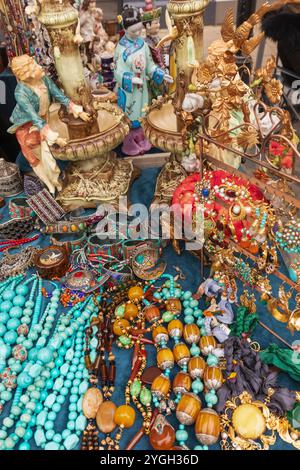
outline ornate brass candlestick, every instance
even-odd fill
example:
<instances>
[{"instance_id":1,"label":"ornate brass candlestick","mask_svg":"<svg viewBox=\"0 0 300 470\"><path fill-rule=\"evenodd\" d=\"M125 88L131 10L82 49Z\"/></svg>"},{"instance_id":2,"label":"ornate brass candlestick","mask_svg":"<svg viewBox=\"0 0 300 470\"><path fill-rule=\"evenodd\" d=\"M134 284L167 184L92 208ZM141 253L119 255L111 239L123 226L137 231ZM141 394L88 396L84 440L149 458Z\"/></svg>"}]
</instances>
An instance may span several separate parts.
<instances>
[{"instance_id":1,"label":"ornate brass candlestick","mask_svg":"<svg viewBox=\"0 0 300 470\"><path fill-rule=\"evenodd\" d=\"M152 106L143 122L143 125L146 136L153 145L166 151L172 154L171 159L165 166L160 174L157 182L156 195L156 199L164 200L172 198L174 183L174 172L177 173L177 185L185 176L185 171L178 162L184 147L182 135L182 131L184 127L184 122L181 117L182 104L184 97L188 90L188 86L191 82L191 77L193 69L189 66L192 60L201 63L203 59L203 13L210 0L170 0L167 6L168 12L173 23L173 33L168 37L173 39L173 46L175 52L176 68L176 90L173 96L156 103ZM164 43L164 38L160 43ZM170 186L168 182L172 183Z\"/></svg>"},{"instance_id":2,"label":"ornate brass candlestick","mask_svg":"<svg viewBox=\"0 0 300 470\"><path fill-rule=\"evenodd\" d=\"M80 119L76 119L64 110L58 108L51 113L49 125L69 142L65 147L52 146L54 158L73 162L67 175L65 187L58 196L61 203L69 208L82 207L92 207L102 202L108 202L115 203L119 197L127 193L134 174L133 164L129 161L117 160L112 150L121 143L129 130L129 124L127 118L114 103L97 102L93 97L90 89L85 80L83 68L79 50L80 35L78 25L78 11L72 6L68 0L44 0L37 8L37 16L40 22L47 28L52 44L55 63L59 78L66 93L75 102L83 106L85 110L92 115L91 123L85 123Z\"/></svg>"}]
</instances>

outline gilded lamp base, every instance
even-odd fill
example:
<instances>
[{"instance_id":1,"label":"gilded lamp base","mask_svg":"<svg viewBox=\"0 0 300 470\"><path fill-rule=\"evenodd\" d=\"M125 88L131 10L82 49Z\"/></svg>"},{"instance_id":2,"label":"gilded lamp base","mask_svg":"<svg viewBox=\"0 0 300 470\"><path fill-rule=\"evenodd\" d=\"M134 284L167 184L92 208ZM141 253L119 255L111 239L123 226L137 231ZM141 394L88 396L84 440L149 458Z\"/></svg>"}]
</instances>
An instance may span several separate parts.
<instances>
[{"instance_id":1,"label":"gilded lamp base","mask_svg":"<svg viewBox=\"0 0 300 470\"><path fill-rule=\"evenodd\" d=\"M134 168L131 161L118 160L112 149L120 145L130 129L128 119L114 103L98 101L94 101L94 107L98 113L98 132L84 137L72 139L68 125L59 118L59 108L54 108L51 113L49 124L52 129L58 132L60 136L67 140L67 145L62 148L55 146L51 147L53 155L56 159L72 162L67 170L62 191L58 194L57 199L65 209L72 210L80 207L91 208L103 203L109 203L118 207L120 197L127 195L132 181L139 175L139 171Z\"/></svg>"},{"instance_id":2,"label":"gilded lamp base","mask_svg":"<svg viewBox=\"0 0 300 470\"><path fill-rule=\"evenodd\" d=\"M68 170L63 189L56 198L65 209L72 210L81 207L90 208L106 203L114 206L119 207L119 198L127 195L131 184L134 179L139 176L139 170L135 168L130 160L117 160L115 152L111 152L106 155L106 161L105 159L100 166L98 159L90 160L87 162L81 162L73 163ZM93 162L99 165L91 166Z\"/></svg>"}]
</instances>

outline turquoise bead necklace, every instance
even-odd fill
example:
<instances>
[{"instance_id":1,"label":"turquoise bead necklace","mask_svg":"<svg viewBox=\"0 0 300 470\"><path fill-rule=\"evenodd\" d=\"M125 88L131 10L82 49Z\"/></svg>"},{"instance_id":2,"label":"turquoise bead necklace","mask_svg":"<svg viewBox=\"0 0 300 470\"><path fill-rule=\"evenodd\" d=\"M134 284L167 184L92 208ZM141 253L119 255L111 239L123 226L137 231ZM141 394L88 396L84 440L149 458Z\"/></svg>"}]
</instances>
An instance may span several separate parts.
<instances>
[{"instance_id":1,"label":"turquoise bead necklace","mask_svg":"<svg viewBox=\"0 0 300 470\"><path fill-rule=\"evenodd\" d=\"M82 425L78 419L76 433L67 434L71 429L67 429L62 435L63 443L53 429L52 421L55 417L55 413L59 411L59 401L65 400L66 395L60 394L56 397L58 393L56 389L61 382L55 380L66 372L67 367L59 366L68 353L68 361L72 360L70 367L70 374L74 374L80 368L80 360L77 356L71 359L73 353L65 351L66 345L73 346L72 337L75 345L75 354L80 355L83 344L83 329L87 321L94 312L94 302L89 298L73 307L66 315L61 315L52 336L46 345L50 331L50 327L53 323L52 318L57 308L60 291L56 289L53 293L50 304L43 316L45 323L35 347L30 351L27 364L18 378L18 386L22 389L18 401L18 405L13 406L9 417L3 421L3 426L0 432L0 449L13 449L21 438L25 441L18 446L20 450L30 449L29 441L33 435L32 427L36 425L38 416L44 408L48 411L43 425L42 417L39 417L38 431L44 432L35 435L36 442L46 449L57 448L73 448L74 443L81 431ZM54 380L55 390L49 395L48 390ZM7 437L7 429L15 427L15 431ZM73 428L74 420L69 419L68 427ZM75 394L75 389L73 388L73 401ZM43 428L44 424L47 428L45 433ZM48 408L53 404L51 412ZM75 405L72 400L70 407ZM77 381L73 387L78 387Z\"/></svg>"}]
</instances>

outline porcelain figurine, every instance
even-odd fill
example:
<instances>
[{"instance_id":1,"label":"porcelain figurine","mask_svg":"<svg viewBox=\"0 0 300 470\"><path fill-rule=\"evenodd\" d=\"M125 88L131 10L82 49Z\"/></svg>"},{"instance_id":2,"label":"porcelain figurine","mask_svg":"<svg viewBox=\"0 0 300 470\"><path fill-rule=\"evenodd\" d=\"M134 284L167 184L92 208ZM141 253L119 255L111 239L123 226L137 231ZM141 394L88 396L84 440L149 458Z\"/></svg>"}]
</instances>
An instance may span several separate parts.
<instances>
[{"instance_id":1,"label":"porcelain figurine","mask_svg":"<svg viewBox=\"0 0 300 470\"><path fill-rule=\"evenodd\" d=\"M18 80L18 84L15 91L15 96L17 104L10 119L13 125L7 131L11 133L15 133L23 154L30 164L36 174L45 184L52 194L61 189L61 183L59 179L60 171L50 149L52 145L65 146L66 141L60 137L58 133L53 131L47 123L49 110L52 101L55 100L64 105L75 118L79 117L85 121L89 121L90 118L88 114L84 112L82 107L74 104L55 84L50 78L46 76L42 67L36 63L34 59L28 55L24 55L16 57L12 61L12 70Z\"/></svg>"},{"instance_id":2,"label":"porcelain figurine","mask_svg":"<svg viewBox=\"0 0 300 470\"><path fill-rule=\"evenodd\" d=\"M93 42L96 36L95 31L95 19L96 1L92 0L84 0L81 6L79 20L80 18L80 34L83 40L84 48L85 46L85 51L89 61L91 60L92 56L92 50Z\"/></svg>"},{"instance_id":3,"label":"porcelain figurine","mask_svg":"<svg viewBox=\"0 0 300 470\"><path fill-rule=\"evenodd\" d=\"M173 79L163 70L154 63L148 44L143 40L141 36L143 25L141 12L137 9L130 6L126 6L122 14L122 21L125 33L117 45L114 58L115 64L115 77L118 87L118 104L127 115L131 122L131 131L124 141L122 150L125 154L135 156L146 152L151 149L151 145L146 138L140 124L140 120L144 115L144 109L149 103L149 93L147 80L152 79L158 86L164 82L168 83L172 83Z\"/></svg>"},{"instance_id":4,"label":"porcelain figurine","mask_svg":"<svg viewBox=\"0 0 300 470\"><path fill-rule=\"evenodd\" d=\"M160 31L160 22L161 8L155 8L151 0L145 0L145 6L143 10L143 14L142 19L146 32L146 36L145 41L149 46L154 62L168 74L169 54L169 47L166 45L160 48L157 47L159 43L161 38L159 33ZM166 88L163 84L157 85L151 80L149 88L151 93L151 98L155 99L166 92Z\"/></svg>"}]
</instances>

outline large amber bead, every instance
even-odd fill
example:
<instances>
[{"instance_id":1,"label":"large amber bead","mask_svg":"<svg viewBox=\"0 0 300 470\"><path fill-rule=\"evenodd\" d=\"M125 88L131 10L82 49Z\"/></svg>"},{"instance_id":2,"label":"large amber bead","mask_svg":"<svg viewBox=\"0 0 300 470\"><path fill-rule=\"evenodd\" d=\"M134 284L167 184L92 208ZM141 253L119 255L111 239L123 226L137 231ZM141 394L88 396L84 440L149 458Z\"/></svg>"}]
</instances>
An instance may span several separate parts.
<instances>
[{"instance_id":1,"label":"large amber bead","mask_svg":"<svg viewBox=\"0 0 300 470\"><path fill-rule=\"evenodd\" d=\"M159 350L157 354L157 364L160 369L164 370L168 368L172 368L174 365L174 359L173 352L168 348L163 348Z\"/></svg>"},{"instance_id":2,"label":"large amber bead","mask_svg":"<svg viewBox=\"0 0 300 470\"><path fill-rule=\"evenodd\" d=\"M142 299L144 295L143 289L141 287L137 285L130 288L128 292L128 296L129 300L134 301L138 301Z\"/></svg>"},{"instance_id":3,"label":"large amber bead","mask_svg":"<svg viewBox=\"0 0 300 470\"><path fill-rule=\"evenodd\" d=\"M134 319L138 316L139 310L137 306L133 303L127 303L125 307L125 311L124 315L125 319L132 321Z\"/></svg>"},{"instance_id":4,"label":"large amber bead","mask_svg":"<svg viewBox=\"0 0 300 470\"><path fill-rule=\"evenodd\" d=\"M180 423L186 425L191 425L195 422L198 415L201 409L201 401L195 394L189 393L184 393L181 397L176 409L176 416Z\"/></svg>"},{"instance_id":5,"label":"large amber bead","mask_svg":"<svg viewBox=\"0 0 300 470\"><path fill-rule=\"evenodd\" d=\"M151 388L152 393L154 396L160 398L158 399L165 398L168 394L170 390L171 386L171 384L169 378L162 374L158 376L157 376L152 383Z\"/></svg>"},{"instance_id":6,"label":"large amber bead","mask_svg":"<svg viewBox=\"0 0 300 470\"><path fill-rule=\"evenodd\" d=\"M188 347L187 347L185 343L178 343L174 346L173 350L174 356L176 363L180 366L187 364L190 358L190 351Z\"/></svg>"},{"instance_id":7,"label":"large amber bead","mask_svg":"<svg viewBox=\"0 0 300 470\"><path fill-rule=\"evenodd\" d=\"M194 379L198 378L202 378L206 367L206 363L204 359L202 357L198 356L194 356L189 360L188 365L188 369L190 376Z\"/></svg>"},{"instance_id":8,"label":"large amber bead","mask_svg":"<svg viewBox=\"0 0 300 470\"><path fill-rule=\"evenodd\" d=\"M219 437L220 433L220 418L217 412L210 408L206 408L201 410L198 415L196 420L195 427L195 431L196 437L201 444L206 445L212 445L216 443Z\"/></svg>"},{"instance_id":9,"label":"large amber bead","mask_svg":"<svg viewBox=\"0 0 300 470\"><path fill-rule=\"evenodd\" d=\"M199 341L200 337L200 331L199 327L195 324L194 323L192 324L186 324L184 327L183 335L186 342L189 344L195 343Z\"/></svg>"},{"instance_id":10,"label":"large amber bead","mask_svg":"<svg viewBox=\"0 0 300 470\"><path fill-rule=\"evenodd\" d=\"M166 343L168 341L169 337L167 329L163 326L158 326L153 330L152 334L153 340L156 342L154 343L159 343L163 340L165 340Z\"/></svg>"},{"instance_id":11,"label":"large amber bead","mask_svg":"<svg viewBox=\"0 0 300 470\"><path fill-rule=\"evenodd\" d=\"M191 388L191 378L189 374L185 372L178 372L173 381L173 391L176 393L182 393L189 392Z\"/></svg>"},{"instance_id":12,"label":"large amber bead","mask_svg":"<svg viewBox=\"0 0 300 470\"><path fill-rule=\"evenodd\" d=\"M217 343L215 338L212 336L202 336L200 340L199 346L202 354L207 356L208 355L217 347Z\"/></svg>"},{"instance_id":13,"label":"large amber bead","mask_svg":"<svg viewBox=\"0 0 300 470\"><path fill-rule=\"evenodd\" d=\"M174 319L168 323L168 330L169 334L171 337L175 337L175 336L179 338L182 336L183 332L183 325L181 321L177 319Z\"/></svg>"},{"instance_id":14,"label":"large amber bead","mask_svg":"<svg viewBox=\"0 0 300 470\"><path fill-rule=\"evenodd\" d=\"M120 336L124 334L124 330L128 327L131 325L130 324L128 320L124 319L118 319L114 322L113 327L113 331L116 336Z\"/></svg>"},{"instance_id":15,"label":"large amber bead","mask_svg":"<svg viewBox=\"0 0 300 470\"><path fill-rule=\"evenodd\" d=\"M160 311L158 307L153 305L151 305L144 308L144 312L145 318L149 323L153 323L159 320L161 316L161 315Z\"/></svg>"},{"instance_id":16,"label":"large amber bead","mask_svg":"<svg viewBox=\"0 0 300 470\"><path fill-rule=\"evenodd\" d=\"M170 450L174 444L175 440L175 429L171 426L163 415L159 414L156 418L154 423L151 429L149 437L151 446L156 450Z\"/></svg>"},{"instance_id":17,"label":"large amber bead","mask_svg":"<svg viewBox=\"0 0 300 470\"><path fill-rule=\"evenodd\" d=\"M182 308L181 302L179 299L175 298L170 298L172 299L168 299L165 304L166 305L166 309L167 311L171 311L174 315L180 315Z\"/></svg>"},{"instance_id":18,"label":"large amber bead","mask_svg":"<svg viewBox=\"0 0 300 470\"><path fill-rule=\"evenodd\" d=\"M245 439L252 439L254 440L260 437L265 432L266 426L266 422L264 417L261 411L258 407L253 404L242 404L235 409L232 416L232 421L234 429L239 436Z\"/></svg>"},{"instance_id":19,"label":"large amber bead","mask_svg":"<svg viewBox=\"0 0 300 470\"><path fill-rule=\"evenodd\" d=\"M214 389L214 390L218 390L221 386L223 382L223 378L221 369L219 367L215 366L207 366L204 372L204 377L203 375L205 385L209 390Z\"/></svg>"},{"instance_id":20,"label":"large amber bead","mask_svg":"<svg viewBox=\"0 0 300 470\"><path fill-rule=\"evenodd\" d=\"M126 428L128 428L132 427L135 421L135 411L131 406L127 405L120 405L116 410L114 418L115 422L118 426L122 426Z\"/></svg>"}]
</instances>

